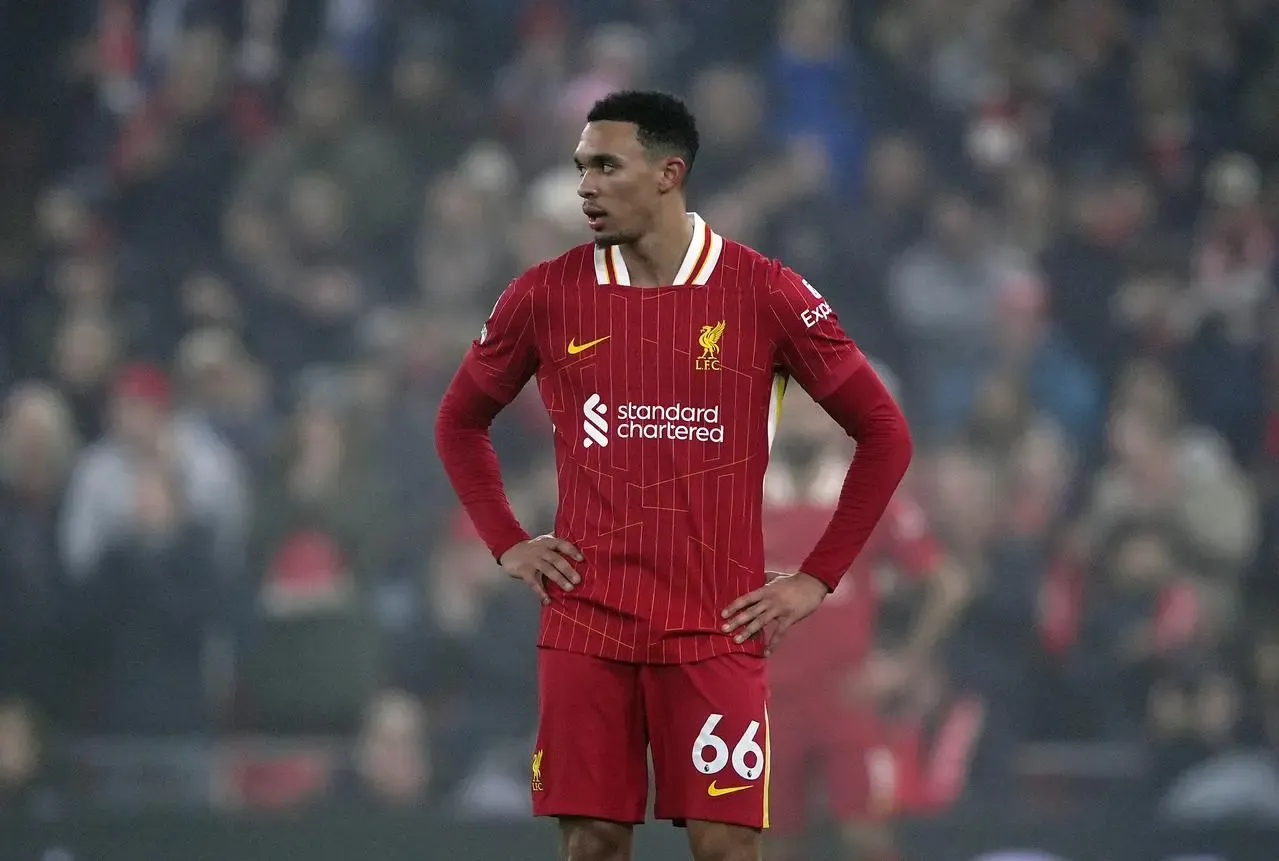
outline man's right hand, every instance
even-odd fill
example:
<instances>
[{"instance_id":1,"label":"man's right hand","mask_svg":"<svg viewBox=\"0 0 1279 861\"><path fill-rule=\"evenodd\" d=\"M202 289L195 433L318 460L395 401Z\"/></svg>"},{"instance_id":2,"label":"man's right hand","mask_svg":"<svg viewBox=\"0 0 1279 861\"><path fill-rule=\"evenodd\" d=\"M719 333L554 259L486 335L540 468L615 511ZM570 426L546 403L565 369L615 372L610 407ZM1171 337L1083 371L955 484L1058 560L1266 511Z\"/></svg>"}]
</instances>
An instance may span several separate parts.
<instances>
[{"instance_id":1,"label":"man's right hand","mask_svg":"<svg viewBox=\"0 0 1279 861\"><path fill-rule=\"evenodd\" d=\"M568 558L581 562L584 558L580 550L571 543L550 535L542 535L515 545L503 553L498 564L512 577L528 584L544 605L551 601L542 578L549 579L565 591L571 591L581 580L581 575L568 563Z\"/></svg>"}]
</instances>

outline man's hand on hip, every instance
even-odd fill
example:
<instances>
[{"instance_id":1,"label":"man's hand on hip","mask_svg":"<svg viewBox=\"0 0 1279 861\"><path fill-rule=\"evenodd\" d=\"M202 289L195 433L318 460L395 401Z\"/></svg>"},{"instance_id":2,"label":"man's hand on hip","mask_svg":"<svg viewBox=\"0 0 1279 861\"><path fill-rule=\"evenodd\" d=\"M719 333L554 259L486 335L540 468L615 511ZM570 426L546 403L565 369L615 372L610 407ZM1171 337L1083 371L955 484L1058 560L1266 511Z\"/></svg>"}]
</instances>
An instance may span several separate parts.
<instances>
[{"instance_id":1,"label":"man's hand on hip","mask_svg":"<svg viewBox=\"0 0 1279 861\"><path fill-rule=\"evenodd\" d=\"M726 621L722 628L725 633L734 634L734 642L743 643L771 624L775 625L765 643L766 654L771 654L782 637L790 627L815 611L829 592L825 583L810 575L800 572L793 574L778 574L769 571L770 580L766 585L738 598L721 613Z\"/></svg>"},{"instance_id":2,"label":"man's hand on hip","mask_svg":"<svg viewBox=\"0 0 1279 861\"><path fill-rule=\"evenodd\" d=\"M571 543L551 535L542 535L515 545L503 553L498 564L512 577L527 583L544 605L550 603L551 599L545 588L544 578L553 582L565 591L570 591L581 582L581 577L567 559L582 561L584 557L579 549Z\"/></svg>"}]
</instances>

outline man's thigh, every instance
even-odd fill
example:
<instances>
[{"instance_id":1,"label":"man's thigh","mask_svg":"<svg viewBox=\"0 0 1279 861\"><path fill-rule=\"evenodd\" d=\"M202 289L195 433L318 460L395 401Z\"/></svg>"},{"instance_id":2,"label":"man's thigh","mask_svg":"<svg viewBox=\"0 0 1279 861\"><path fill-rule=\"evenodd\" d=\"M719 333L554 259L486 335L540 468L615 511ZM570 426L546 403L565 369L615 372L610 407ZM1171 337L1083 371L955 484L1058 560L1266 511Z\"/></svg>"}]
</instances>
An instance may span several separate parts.
<instances>
[{"instance_id":1,"label":"man's thigh","mask_svg":"<svg viewBox=\"0 0 1279 861\"><path fill-rule=\"evenodd\" d=\"M690 664L646 666L643 670L644 705L647 713L656 785L655 817L681 823L692 820L757 828L768 827L768 799L770 780L770 748L764 659L734 653Z\"/></svg>"},{"instance_id":2,"label":"man's thigh","mask_svg":"<svg viewBox=\"0 0 1279 861\"><path fill-rule=\"evenodd\" d=\"M644 822L648 790L647 739L639 666L557 650L539 649L539 729L533 756L531 788L535 816L571 817L634 823Z\"/></svg>"}]
</instances>

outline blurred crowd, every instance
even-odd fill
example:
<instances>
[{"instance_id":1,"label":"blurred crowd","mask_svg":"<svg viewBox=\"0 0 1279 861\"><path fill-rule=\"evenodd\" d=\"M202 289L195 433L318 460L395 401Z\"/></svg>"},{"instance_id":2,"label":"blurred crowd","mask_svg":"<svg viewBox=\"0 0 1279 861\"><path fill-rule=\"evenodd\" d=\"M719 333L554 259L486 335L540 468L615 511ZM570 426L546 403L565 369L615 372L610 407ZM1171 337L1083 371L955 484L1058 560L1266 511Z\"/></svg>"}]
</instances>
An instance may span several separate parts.
<instances>
[{"instance_id":1,"label":"blurred crowd","mask_svg":"<svg viewBox=\"0 0 1279 861\"><path fill-rule=\"evenodd\" d=\"M1142 785L1174 804L1229 764L1264 774L1279 743L1278 416L1279 2L1259 0L43 0L7 10L0 154L0 806L47 810L63 763L55 738L333 736L357 739L349 751L234 759L223 780L262 804L322 792L392 802L449 796L466 811L523 810L535 698L536 603L506 583L456 507L430 446L437 398L499 291L521 269L585 240L570 155L590 103L614 89L657 85L687 97L699 120L704 145L691 176L691 201L718 231L783 259L819 287L901 396L920 450L907 486L931 532L968 579L962 619L936 658L941 682L985 702L985 736L1006 779L1019 745L1032 740L1131 742L1145 751ZM549 527L555 496L546 419L528 391L494 428L511 496L530 530ZM806 420L802 405L778 436L769 488L772 507L827 498L850 452L834 423Z\"/></svg>"}]
</instances>

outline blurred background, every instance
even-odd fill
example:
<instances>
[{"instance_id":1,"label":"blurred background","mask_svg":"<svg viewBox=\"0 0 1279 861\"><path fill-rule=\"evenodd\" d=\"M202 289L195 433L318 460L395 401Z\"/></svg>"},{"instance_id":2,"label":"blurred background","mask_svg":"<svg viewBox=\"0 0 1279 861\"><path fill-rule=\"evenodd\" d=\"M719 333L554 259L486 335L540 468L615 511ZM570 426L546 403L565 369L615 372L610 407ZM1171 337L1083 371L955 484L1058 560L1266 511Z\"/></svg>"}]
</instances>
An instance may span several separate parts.
<instances>
[{"instance_id":1,"label":"blurred background","mask_svg":"<svg viewBox=\"0 0 1279 861\"><path fill-rule=\"evenodd\" d=\"M902 396L920 451L904 490L966 583L958 625L904 694L922 763L900 808L908 857L959 861L1012 844L1079 859L1273 856L1279 812L1279 411L1279 258L1279 2L1256 0L44 0L0 5L0 696L0 859L533 857L552 831L525 821L535 700L536 603L504 580L458 510L430 443L437 398L500 289L522 269L585 239L569 157L590 103L615 88L659 85L689 99L704 136L689 195L718 232L782 258L820 288ZM832 498L849 453L841 432L795 393L767 482L771 524ZM525 392L494 428L511 496L530 531L549 527L555 499L548 426L534 392ZM984 717L957 748L942 731L957 705L978 702ZM906 613L920 589L877 565L886 604ZM683 841L677 831L649 826L650 858ZM819 827L811 858L839 858Z\"/></svg>"}]
</instances>

